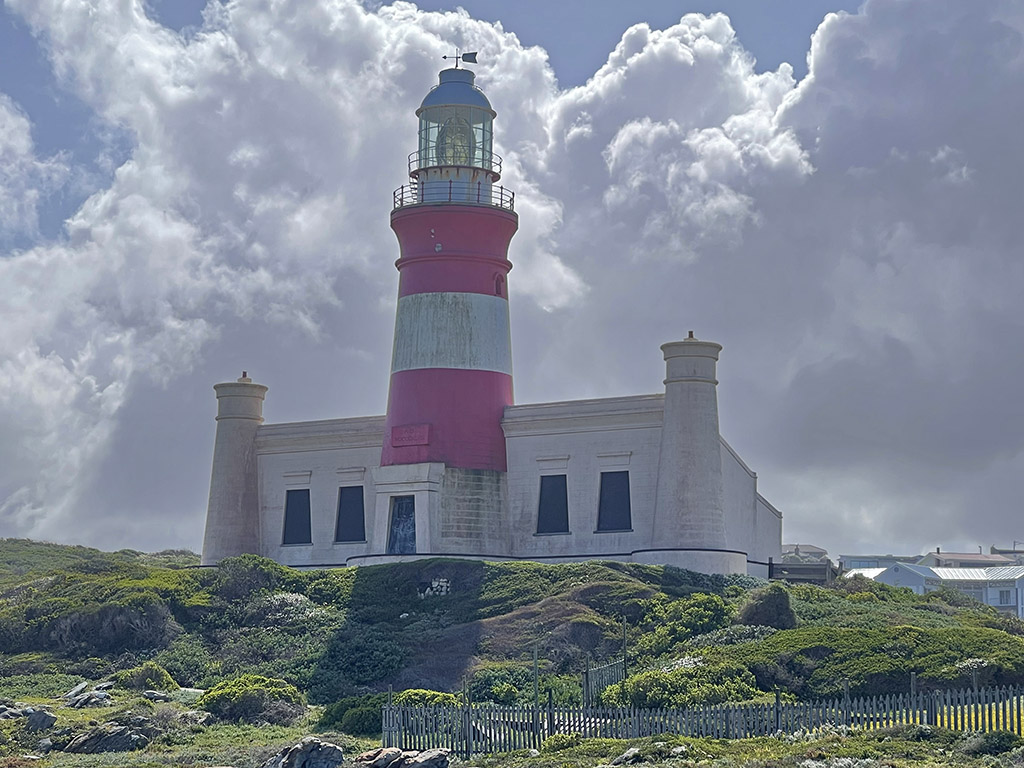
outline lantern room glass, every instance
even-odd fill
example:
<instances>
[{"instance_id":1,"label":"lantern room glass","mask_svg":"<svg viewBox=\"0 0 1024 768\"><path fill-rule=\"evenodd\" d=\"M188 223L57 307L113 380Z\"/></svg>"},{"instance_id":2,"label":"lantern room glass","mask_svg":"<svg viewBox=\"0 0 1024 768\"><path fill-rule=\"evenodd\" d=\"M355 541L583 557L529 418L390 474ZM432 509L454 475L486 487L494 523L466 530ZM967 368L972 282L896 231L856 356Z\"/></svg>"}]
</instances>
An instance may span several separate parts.
<instances>
[{"instance_id":1,"label":"lantern room glass","mask_svg":"<svg viewBox=\"0 0 1024 768\"><path fill-rule=\"evenodd\" d=\"M419 115L419 144L418 169L442 166L466 166L491 170L493 162L493 113L481 108L463 105L447 105L421 108Z\"/></svg>"}]
</instances>

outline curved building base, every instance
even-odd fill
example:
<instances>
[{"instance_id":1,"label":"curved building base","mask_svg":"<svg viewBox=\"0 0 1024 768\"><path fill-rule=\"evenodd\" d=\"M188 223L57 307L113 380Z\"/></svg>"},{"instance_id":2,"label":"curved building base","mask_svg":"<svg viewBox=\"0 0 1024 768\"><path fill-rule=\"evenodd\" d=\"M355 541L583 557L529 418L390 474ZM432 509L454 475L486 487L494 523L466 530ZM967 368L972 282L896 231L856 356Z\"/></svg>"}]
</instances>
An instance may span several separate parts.
<instances>
[{"instance_id":1,"label":"curved building base","mask_svg":"<svg viewBox=\"0 0 1024 768\"><path fill-rule=\"evenodd\" d=\"M743 552L724 550L690 549L651 549L633 552L633 561L639 563L674 566L683 569L710 574L748 574L747 554Z\"/></svg>"}]
</instances>

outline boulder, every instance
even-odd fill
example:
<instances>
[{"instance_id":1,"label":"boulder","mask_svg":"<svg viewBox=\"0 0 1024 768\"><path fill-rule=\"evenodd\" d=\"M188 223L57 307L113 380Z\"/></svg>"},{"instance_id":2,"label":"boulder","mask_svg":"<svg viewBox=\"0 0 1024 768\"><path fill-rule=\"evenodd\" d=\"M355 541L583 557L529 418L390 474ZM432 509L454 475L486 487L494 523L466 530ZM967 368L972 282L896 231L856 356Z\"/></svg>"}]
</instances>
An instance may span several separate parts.
<instances>
[{"instance_id":1,"label":"boulder","mask_svg":"<svg viewBox=\"0 0 1024 768\"><path fill-rule=\"evenodd\" d=\"M406 758L402 764L403 768L448 768L450 751L449 749L441 748L435 748L423 751L411 758Z\"/></svg>"},{"instance_id":2,"label":"boulder","mask_svg":"<svg viewBox=\"0 0 1024 768\"><path fill-rule=\"evenodd\" d=\"M260 768L336 768L343 763L343 753L341 748L333 743L322 741L316 737L306 736L298 744L283 749L263 764Z\"/></svg>"},{"instance_id":3,"label":"boulder","mask_svg":"<svg viewBox=\"0 0 1024 768\"><path fill-rule=\"evenodd\" d=\"M397 761L403 758L404 754L401 749L394 747L383 747L365 752L356 757L356 762L367 764L368 768L387 768Z\"/></svg>"},{"instance_id":4,"label":"boulder","mask_svg":"<svg viewBox=\"0 0 1024 768\"><path fill-rule=\"evenodd\" d=\"M642 759L641 750L635 747L631 747L622 754L611 761L611 765L615 766L629 764L638 762Z\"/></svg>"},{"instance_id":5,"label":"boulder","mask_svg":"<svg viewBox=\"0 0 1024 768\"><path fill-rule=\"evenodd\" d=\"M20 708L4 705L0 705L0 720L16 719L26 716Z\"/></svg>"},{"instance_id":6,"label":"boulder","mask_svg":"<svg viewBox=\"0 0 1024 768\"><path fill-rule=\"evenodd\" d=\"M89 754L105 752L125 752L140 749L148 744L149 740L145 735L134 730L127 726L108 723L91 729L87 732L78 735L73 738L64 746L63 751L68 753Z\"/></svg>"},{"instance_id":7,"label":"boulder","mask_svg":"<svg viewBox=\"0 0 1024 768\"><path fill-rule=\"evenodd\" d=\"M72 699L80 694L85 691L88 686L88 682L82 682L63 695L62 698Z\"/></svg>"},{"instance_id":8,"label":"boulder","mask_svg":"<svg viewBox=\"0 0 1024 768\"><path fill-rule=\"evenodd\" d=\"M143 690L143 696L147 699L158 702L169 702L173 699L169 694L163 691L153 690Z\"/></svg>"},{"instance_id":9,"label":"boulder","mask_svg":"<svg viewBox=\"0 0 1024 768\"><path fill-rule=\"evenodd\" d=\"M190 726L207 726L212 724L217 720L212 713L200 710L187 710L176 715L176 717L182 724Z\"/></svg>"},{"instance_id":10,"label":"boulder","mask_svg":"<svg viewBox=\"0 0 1024 768\"><path fill-rule=\"evenodd\" d=\"M115 681L104 681L94 686L93 690L98 691L107 691L115 686Z\"/></svg>"},{"instance_id":11,"label":"boulder","mask_svg":"<svg viewBox=\"0 0 1024 768\"><path fill-rule=\"evenodd\" d=\"M114 704L110 694L105 691L90 691L77 694L76 696L69 698L67 706L74 708L95 707L109 706Z\"/></svg>"},{"instance_id":12,"label":"boulder","mask_svg":"<svg viewBox=\"0 0 1024 768\"><path fill-rule=\"evenodd\" d=\"M39 709L34 709L28 716L26 727L28 731L33 732L46 730L52 727L55 723L57 719L55 715L47 711Z\"/></svg>"}]
</instances>

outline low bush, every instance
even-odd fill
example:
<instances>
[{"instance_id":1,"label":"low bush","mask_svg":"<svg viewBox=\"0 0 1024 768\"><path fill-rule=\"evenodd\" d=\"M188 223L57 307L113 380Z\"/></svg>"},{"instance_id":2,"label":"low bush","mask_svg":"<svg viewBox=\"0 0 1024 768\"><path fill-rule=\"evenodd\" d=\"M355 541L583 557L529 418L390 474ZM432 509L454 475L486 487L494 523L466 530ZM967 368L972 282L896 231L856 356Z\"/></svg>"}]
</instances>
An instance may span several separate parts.
<instances>
[{"instance_id":1,"label":"low bush","mask_svg":"<svg viewBox=\"0 0 1024 768\"><path fill-rule=\"evenodd\" d=\"M773 627L777 629L791 629L797 626L797 618L790 604L790 597L785 588L779 584L772 584L767 587L755 591L740 609L738 619L741 624Z\"/></svg>"},{"instance_id":2,"label":"low bush","mask_svg":"<svg viewBox=\"0 0 1024 768\"><path fill-rule=\"evenodd\" d=\"M602 702L609 706L629 706L639 708L679 708L748 700L761 694L750 671L738 664L707 664L698 658L689 660L688 664L669 671L651 670L627 678L621 682L608 687L601 695Z\"/></svg>"},{"instance_id":3,"label":"low bush","mask_svg":"<svg viewBox=\"0 0 1024 768\"><path fill-rule=\"evenodd\" d=\"M253 675L243 675L234 679L223 681L209 690L196 701L197 706L210 712L222 720L252 722L263 721L281 723L288 722L301 712L304 705L303 697L295 687L283 680ZM291 705L283 709L280 704Z\"/></svg>"},{"instance_id":4,"label":"low bush","mask_svg":"<svg viewBox=\"0 0 1024 768\"><path fill-rule=\"evenodd\" d=\"M544 739L542 743L542 752L557 752L576 747L582 743L581 734L573 732L568 734L558 733L553 734Z\"/></svg>"},{"instance_id":5,"label":"low bush","mask_svg":"<svg viewBox=\"0 0 1024 768\"><path fill-rule=\"evenodd\" d=\"M460 697L452 693L423 689L406 689L395 695L393 699L393 704L408 706L456 706L460 704Z\"/></svg>"},{"instance_id":6,"label":"low bush","mask_svg":"<svg viewBox=\"0 0 1024 768\"><path fill-rule=\"evenodd\" d=\"M991 732L968 734L958 746L959 751L967 755L998 755L1014 749L1022 744L1022 740L1015 734L1009 731L991 731Z\"/></svg>"},{"instance_id":7,"label":"low bush","mask_svg":"<svg viewBox=\"0 0 1024 768\"><path fill-rule=\"evenodd\" d=\"M118 672L114 677L114 681L121 687L137 690L150 690L171 691L180 687L177 683L163 667L152 661L148 661L136 667Z\"/></svg>"},{"instance_id":8,"label":"low bush","mask_svg":"<svg viewBox=\"0 0 1024 768\"><path fill-rule=\"evenodd\" d=\"M345 715L348 711L360 708L367 709L374 709L377 713L379 725L380 709L387 703L387 693L382 693L353 696L343 698L325 707L317 724L317 730L331 730L342 729L342 723Z\"/></svg>"},{"instance_id":9,"label":"low bush","mask_svg":"<svg viewBox=\"0 0 1024 768\"><path fill-rule=\"evenodd\" d=\"M382 730L382 716L380 708L368 707L356 707L345 712L340 724L340 730L351 735L371 736L380 734Z\"/></svg>"}]
</instances>

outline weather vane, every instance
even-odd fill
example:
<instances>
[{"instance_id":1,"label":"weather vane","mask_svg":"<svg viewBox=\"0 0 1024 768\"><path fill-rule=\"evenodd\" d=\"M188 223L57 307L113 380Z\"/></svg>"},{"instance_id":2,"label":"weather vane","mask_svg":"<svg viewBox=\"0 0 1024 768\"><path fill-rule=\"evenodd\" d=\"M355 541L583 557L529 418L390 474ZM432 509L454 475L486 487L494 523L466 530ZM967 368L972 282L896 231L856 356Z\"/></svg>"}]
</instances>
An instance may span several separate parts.
<instances>
[{"instance_id":1,"label":"weather vane","mask_svg":"<svg viewBox=\"0 0 1024 768\"><path fill-rule=\"evenodd\" d=\"M458 68L460 60L464 63L477 63L477 52L470 52L462 53L457 49L456 55L452 57L446 55L442 56L442 59L447 60L450 58L454 58L455 62L455 68Z\"/></svg>"}]
</instances>

